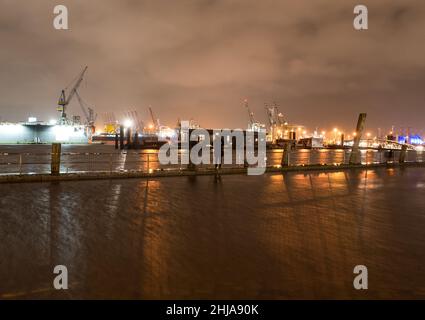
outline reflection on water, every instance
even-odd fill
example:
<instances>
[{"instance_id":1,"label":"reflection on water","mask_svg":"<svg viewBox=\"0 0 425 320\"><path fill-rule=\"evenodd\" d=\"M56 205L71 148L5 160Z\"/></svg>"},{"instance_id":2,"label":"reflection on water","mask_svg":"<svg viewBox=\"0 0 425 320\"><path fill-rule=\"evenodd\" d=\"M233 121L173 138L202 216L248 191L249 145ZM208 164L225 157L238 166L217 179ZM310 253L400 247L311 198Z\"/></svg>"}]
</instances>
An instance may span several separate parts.
<instances>
[{"instance_id":1,"label":"reflection on water","mask_svg":"<svg viewBox=\"0 0 425 320\"><path fill-rule=\"evenodd\" d=\"M208 176L143 180L92 181L1 185L0 226L0 297L31 298L249 298L425 298L425 275L421 266L425 261L425 230L424 199L425 172L422 168L382 169L373 170L355 170L326 173L288 173L249 177L241 175L225 176L218 180ZM64 264L69 268L70 289L66 293L51 290L53 265ZM354 265L363 264L369 268L369 290L365 292L354 291L352 286Z\"/></svg>"}]
</instances>

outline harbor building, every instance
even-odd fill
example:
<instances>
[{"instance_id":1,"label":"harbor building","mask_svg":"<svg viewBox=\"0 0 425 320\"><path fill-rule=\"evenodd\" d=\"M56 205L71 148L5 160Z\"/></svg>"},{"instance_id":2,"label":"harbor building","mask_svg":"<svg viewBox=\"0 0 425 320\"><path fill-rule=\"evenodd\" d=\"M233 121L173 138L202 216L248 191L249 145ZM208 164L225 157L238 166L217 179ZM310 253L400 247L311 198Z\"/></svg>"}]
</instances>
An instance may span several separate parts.
<instances>
[{"instance_id":1,"label":"harbor building","mask_svg":"<svg viewBox=\"0 0 425 320\"><path fill-rule=\"evenodd\" d=\"M54 143L85 144L89 143L89 135L87 131L87 127L83 125L60 125L52 123L35 122L15 123L0 123L0 144L49 144Z\"/></svg>"}]
</instances>

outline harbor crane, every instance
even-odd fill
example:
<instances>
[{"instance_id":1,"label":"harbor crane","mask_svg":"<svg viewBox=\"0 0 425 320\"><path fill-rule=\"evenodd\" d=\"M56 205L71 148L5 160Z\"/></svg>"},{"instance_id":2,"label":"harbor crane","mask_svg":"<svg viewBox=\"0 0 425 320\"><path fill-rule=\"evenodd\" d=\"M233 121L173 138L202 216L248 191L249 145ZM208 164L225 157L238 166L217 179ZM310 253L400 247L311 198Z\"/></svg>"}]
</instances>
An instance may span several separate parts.
<instances>
[{"instance_id":1,"label":"harbor crane","mask_svg":"<svg viewBox=\"0 0 425 320\"><path fill-rule=\"evenodd\" d=\"M264 124L262 124L259 122L255 121L254 114L250 109L248 104L248 100L246 98L244 101L244 105L247 110L249 118L249 126L248 124L249 129L254 131L263 130L264 128Z\"/></svg>"},{"instance_id":2,"label":"harbor crane","mask_svg":"<svg viewBox=\"0 0 425 320\"><path fill-rule=\"evenodd\" d=\"M97 114L95 114L93 109L89 107L87 107L85 103L81 97L78 93L78 91L75 91L75 95L76 95L79 102L81 108L86 119L87 125L91 127L94 127L94 124L97 118Z\"/></svg>"},{"instance_id":3,"label":"harbor crane","mask_svg":"<svg viewBox=\"0 0 425 320\"><path fill-rule=\"evenodd\" d=\"M88 67L86 66L76 79L75 83L68 93L67 92L68 87L62 90L59 100L57 109L61 114L60 120L60 124L67 124L68 122L66 111L67 106L69 105L74 95L76 95L84 115L89 126L93 127L97 117L94 113L93 109L86 106L80 95L78 94L78 90L83 80Z\"/></svg>"},{"instance_id":4,"label":"harbor crane","mask_svg":"<svg viewBox=\"0 0 425 320\"><path fill-rule=\"evenodd\" d=\"M269 121L270 126L277 125L281 125L279 126L285 125L285 122L283 114L280 112L279 111L279 107L275 102L271 105L270 105L266 103L265 106L269 120Z\"/></svg>"},{"instance_id":5,"label":"harbor crane","mask_svg":"<svg viewBox=\"0 0 425 320\"><path fill-rule=\"evenodd\" d=\"M277 124L277 107L273 105L274 106L270 106L267 104L265 104L265 108L267 112L268 117L270 126L272 127Z\"/></svg>"},{"instance_id":6,"label":"harbor crane","mask_svg":"<svg viewBox=\"0 0 425 320\"><path fill-rule=\"evenodd\" d=\"M250 122L251 123L249 123L251 127L255 124L254 113L252 112L251 111L248 104L248 100L246 98L244 101L244 105L247 110Z\"/></svg>"},{"instance_id":7,"label":"harbor crane","mask_svg":"<svg viewBox=\"0 0 425 320\"><path fill-rule=\"evenodd\" d=\"M283 114L279 111L279 107L275 101L271 105L267 103L266 102L265 107L267 114L268 118L270 127L270 134L272 138L272 140L274 140L280 136L283 131L283 128L289 124L285 121Z\"/></svg>"},{"instance_id":8,"label":"harbor crane","mask_svg":"<svg viewBox=\"0 0 425 320\"><path fill-rule=\"evenodd\" d=\"M160 128L160 123L159 118L155 118L153 111L151 107L150 105L149 110L153 124L156 130L159 130Z\"/></svg>"},{"instance_id":9,"label":"harbor crane","mask_svg":"<svg viewBox=\"0 0 425 320\"><path fill-rule=\"evenodd\" d=\"M127 119L127 120L131 121L134 130L135 129L137 131L143 130L144 124L142 120L141 121L136 110L130 110L126 112L124 112L124 114Z\"/></svg>"}]
</instances>

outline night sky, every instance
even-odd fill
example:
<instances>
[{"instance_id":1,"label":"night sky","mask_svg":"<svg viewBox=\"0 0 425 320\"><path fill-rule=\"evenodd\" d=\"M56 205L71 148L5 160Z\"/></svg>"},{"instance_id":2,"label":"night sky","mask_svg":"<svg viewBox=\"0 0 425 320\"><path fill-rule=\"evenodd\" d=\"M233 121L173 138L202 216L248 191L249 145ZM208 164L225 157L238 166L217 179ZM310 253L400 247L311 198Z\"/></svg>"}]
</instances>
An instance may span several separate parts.
<instances>
[{"instance_id":1,"label":"night sky","mask_svg":"<svg viewBox=\"0 0 425 320\"><path fill-rule=\"evenodd\" d=\"M204 127L247 127L248 117L241 100L247 97L258 121L267 122L263 103L276 101L289 122L327 129L337 126L349 131L355 126L359 112L368 112L367 125L370 131L380 127L384 130L391 125L425 130L425 2L421 0L320 1L214 0L157 0L153 1L129 0L36 0L0 0L0 116L3 121L25 120L30 114L46 121L57 116L56 104L61 90L88 64L89 71L80 91L82 97L94 106L101 121L103 111L114 111L118 119L122 117L122 111L136 110L144 120L149 121L147 108L150 104L163 124L174 126L178 119L194 119ZM53 6L63 4L69 8L70 31L58 31L53 28ZM353 9L356 4L366 4L369 10L369 31L356 31L353 27ZM69 114L81 112L75 100L69 108Z\"/></svg>"}]
</instances>

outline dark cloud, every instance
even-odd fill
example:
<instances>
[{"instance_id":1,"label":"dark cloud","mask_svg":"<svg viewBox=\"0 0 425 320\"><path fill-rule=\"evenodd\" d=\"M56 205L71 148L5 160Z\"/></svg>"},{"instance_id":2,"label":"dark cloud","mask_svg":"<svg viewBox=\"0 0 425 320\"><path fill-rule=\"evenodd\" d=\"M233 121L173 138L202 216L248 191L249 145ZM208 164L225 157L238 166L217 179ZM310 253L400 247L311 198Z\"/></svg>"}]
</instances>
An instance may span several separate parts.
<instances>
[{"instance_id":1,"label":"dark cloud","mask_svg":"<svg viewBox=\"0 0 425 320\"><path fill-rule=\"evenodd\" d=\"M425 94L424 57L425 4L422 0L392 1L378 0L361 2L369 7L369 31L357 32L352 26L355 1L189 0L168 1L104 0L40 0L32 2L21 0L0 0L0 117L14 121L24 119L31 113L46 119L56 116L55 104L60 91L87 64L89 71L80 93L100 112L114 111L119 118L121 111L136 109L144 118L148 117L147 108L150 104L165 124L174 125L178 117L197 119L203 126L246 127L247 116L240 100L247 96L258 119L265 122L264 102L277 101L290 121L313 127L354 126L358 112L369 112L368 126L386 128L393 124L423 128ZM64 3L70 9L70 31L57 31L52 28L53 6ZM69 112L79 113L79 107L74 102Z\"/></svg>"}]
</instances>

